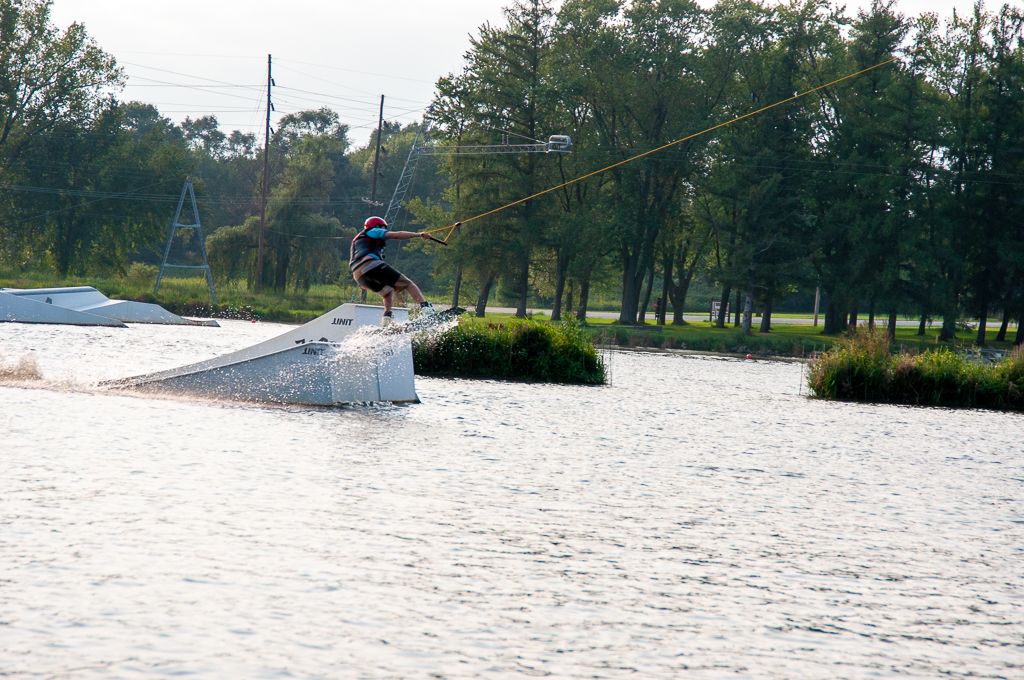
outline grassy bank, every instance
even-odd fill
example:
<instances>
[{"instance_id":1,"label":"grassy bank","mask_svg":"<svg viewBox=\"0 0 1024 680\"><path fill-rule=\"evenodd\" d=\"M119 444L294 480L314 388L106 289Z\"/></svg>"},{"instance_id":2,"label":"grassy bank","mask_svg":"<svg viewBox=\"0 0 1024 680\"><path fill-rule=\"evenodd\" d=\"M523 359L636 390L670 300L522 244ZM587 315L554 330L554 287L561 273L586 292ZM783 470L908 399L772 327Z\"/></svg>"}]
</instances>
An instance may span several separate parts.
<instances>
[{"instance_id":1,"label":"grassy bank","mask_svg":"<svg viewBox=\"0 0 1024 680\"><path fill-rule=\"evenodd\" d=\"M582 330L597 346L619 346L627 348L683 349L721 353L749 353L761 356L805 356L814 351L822 351L835 342L835 336L819 336L820 328L809 326L793 326L770 334L745 336L738 330L731 327L718 329L707 323L689 323L678 326L659 326L652 324L641 326L622 326L610 319L589 318L587 324ZM510 314L488 313L484 319L470 318L473 323L492 324L506 324L516 318ZM549 323L548 315L534 314L529 317L534 322Z\"/></svg>"},{"instance_id":2,"label":"grassy bank","mask_svg":"<svg viewBox=\"0 0 1024 680\"><path fill-rule=\"evenodd\" d=\"M552 325L528 321L514 320L501 324L483 324L464 316L448 333L418 339L413 346L416 374L447 376L496 378L544 382L596 385L605 382L605 367L589 338L579 326L568 324Z\"/></svg>"},{"instance_id":3,"label":"grassy bank","mask_svg":"<svg viewBox=\"0 0 1024 680\"><path fill-rule=\"evenodd\" d=\"M750 354L760 356L805 356L813 351L826 349L834 340L802 334L786 333L758 334L744 336L741 331L730 328L717 329L710 325L687 324L687 326L646 328L641 330L613 325L595 325L590 328L596 344L643 348L680 349L721 353Z\"/></svg>"},{"instance_id":4,"label":"grassy bank","mask_svg":"<svg viewBox=\"0 0 1024 680\"><path fill-rule=\"evenodd\" d=\"M1017 349L995 365L985 365L971 361L963 355L943 349L919 353L901 352L893 354L885 334L862 332L841 342L813 363L808 379L808 384L814 396L825 399L866 402L1023 411L1024 407L1024 350Z\"/></svg>"},{"instance_id":5,"label":"grassy bank","mask_svg":"<svg viewBox=\"0 0 1024 680\"><path fill-rule=\"evenodd\" d=\"M643 348L684 349L719 353L750 354L757 356L786 356L801 357L835 347L845 335L825 335L823 325L778 323L773 325L770 334L757 333L757 325L751 335L745 337L740 330L730 325L721 329L708 322L690 322L679 326L665 325L622 326L610 319L588 319L587 332L594 337L596 344ZM939 327L928 329L925 335L917 335L917 326L898 326L896 330L896 346L911 351L923 351L942 348L957 349L971 344L974 334L967 332L950 342L938 342ZM990 340L987 344L1003 350L1012 350L1013 342L997 342ZM488 320L497 316L489 314Z\"/></svg>"}]
</instances>

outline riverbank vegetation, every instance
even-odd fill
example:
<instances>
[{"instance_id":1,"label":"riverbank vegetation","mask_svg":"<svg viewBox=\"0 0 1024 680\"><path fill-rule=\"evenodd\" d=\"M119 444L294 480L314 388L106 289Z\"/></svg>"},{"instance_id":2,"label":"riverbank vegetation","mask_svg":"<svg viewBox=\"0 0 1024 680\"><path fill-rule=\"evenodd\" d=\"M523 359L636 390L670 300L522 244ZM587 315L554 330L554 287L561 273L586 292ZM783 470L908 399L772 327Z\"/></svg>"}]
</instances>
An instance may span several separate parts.
<instances>
[{"instance_id":1,"label":"riverbank vegetation","mask_svg":"<svg viewBox=\"0 0 1024 680\"><path fill-rule=\"evenodd\" d=\"M428 126L433 144L462 146L515 144L562 134L573 138L572 153L424 156L396 228L451 225L576 178L581 181L460 227L445 249L420 240L390 247L389 258L434 297L480 310L495 302L518 308L550 306L554 319L586 319L588 307L615 308L623 329L643 321L658 303L658 324L682 325L682 313L720 301L719 331L727 331L726 305L743 312L743 335L785 335L771 320L776 311L809 311L819 289L825 334L837 335L867 318L893 321L905 314L941 321L940 341L971 336L978 345L990 344L989 316L1001 318L997 339L1006 342L1012 320L1024 317L1023 157L1017 140L1024 139L1024 17L1018 2L948 17L903 15L894 1L876 0L855 12L836 0L697 2L648 0L511 1L503 22L481 26L459 71L438 78ZM361 140L336 112L325 106L276 115L266 159L263 140L248 132L222 130L215 115L174 122L151 103L118 99L127 76L80 24L58 31L45 0L0 0L4 36L0 72L0 269L29 274L44 272L69 283L128 277L134 266L159 263L183 179L194 180L214 276L232 303L277 320L303 320L321 310L318 287L348 286L347 243L367 216L375 145L381 143L380 187L395 187L420 125L390 122ZM269 172L262 287L286 299L281 305L254 292L263 166ZM199 262L197 239L185 229L170 258L181 265ZM730 125L728 120L858 72L862 74ZM687 141L602 174L596 170L685 137ZM179 311L207 296L186 297L171 291L157 301ZM968 331L964 318L985 320Z\"/></svg>"},{"instance_id":2,"label":"riverbank vegetation","mask_svg":"<svg viewBox=\"0 0 1024 680\"><path fill-rule=\"evenodd\" d=\"M886 334L862 332L842 341L811 364L808 383L813 395L820 398L834 400L965 408L986 408L1000 410L1024 411L1024 349L1018 348L994 364L987 364L966 354L944 350L915 353L906 351L893 353Z\"/></svg>"},{"instance_id":3,"label":"riverbank vegetation","mask_svg":"<svg viewBox=\"0 0 1024 680\"><path fill-rule=\"evenodd\" d=\"M506 324L483 324L464 317L455 327L444 333L426 334L414 340L413 353L416 373L426 375L493 378L556 383L599 385L605 383L605 367L589 336L576 324L547 324L513 318Z\"/></svg>"}]
</instances>

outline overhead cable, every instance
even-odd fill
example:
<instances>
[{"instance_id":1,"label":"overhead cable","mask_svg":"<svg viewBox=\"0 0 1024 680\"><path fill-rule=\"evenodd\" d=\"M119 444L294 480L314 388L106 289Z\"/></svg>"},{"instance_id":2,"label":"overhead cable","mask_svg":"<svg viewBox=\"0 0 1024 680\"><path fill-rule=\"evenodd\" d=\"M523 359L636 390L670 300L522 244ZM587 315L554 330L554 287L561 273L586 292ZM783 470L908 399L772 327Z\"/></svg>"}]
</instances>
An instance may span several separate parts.
<instances>
[{"instance_id":1,"label":"overhead cable","mask_svg":"<svg viewBox=\"0 0 1024 680\"><path fill-rule=\"evenodd\" d=\"M711 127L668 143L568 181L494 209L460 221L452 225L423 232L428 234L443 231L447 231L444 241L447 242L458 226L496 213L567 186L679 144L785 104L885 65L895 62L899 57L892 58L825 84L806 91Z\"/></svg>"}]
</instances>

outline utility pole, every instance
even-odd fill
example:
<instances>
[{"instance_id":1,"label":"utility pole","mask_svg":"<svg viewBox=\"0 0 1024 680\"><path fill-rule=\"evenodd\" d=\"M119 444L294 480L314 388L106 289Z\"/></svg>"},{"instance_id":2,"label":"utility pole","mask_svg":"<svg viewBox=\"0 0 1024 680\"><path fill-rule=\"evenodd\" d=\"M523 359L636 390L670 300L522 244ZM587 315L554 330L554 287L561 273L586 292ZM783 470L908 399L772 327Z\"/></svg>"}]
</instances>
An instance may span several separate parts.
<instances>
[{"instance_id":1,"label":"utility pole","mask_svg":"<svg viewBox=\"0 0 1024 680\"><path fill-rule=\"evenodd\" d=\"M269 185L268 168L270 124L270 116L273 106L271 100L271 89L274 84L272 77L272 57L268 54L267 98L266 117L264 160L261 193L262 192L259 230L256 281L256 292L262 291L262 286L264 259L265 222L267 197Z\"/></svg>"},{"instance_id":2,"label":"utility pole","mask_svg":"<svg viewBox=\"0 0 1024 680\"><path fill-rule=\"evenodd\" d=\"M816 327L818 326L819 309L820 295L820 286L816 288L814 307L814 315L813 326Z\"/></svg>"},{"instance_id":3,"label":"utility pole","mask_svg":"<svg viewBox=\"0 0 1024 680\"><path fill-rule=\"evenodd\" d=\"M381 98L375 155L371 188L371 195L369 203L371 215L374 213L377 206L376 199L376 191L378 176L379 160L381 144L383 117L384 97L382 93ZM367 292L365 288L361 291L360 300L361 304L366 302Z\"/></svg>"},{"instance_id":4,"label":"utility pole","mask_svg":"<svg viewBox=\"0 0 1024 680\"><path fill-rule=\"evenodd\" d=\"M381 142L383 118L384 96L382 93L381 97L379 119L376 143L376 147L371 190L371 213L376 206L376 191L378 175L379 159L381 146Z\"/></svg>"}]
</instances>

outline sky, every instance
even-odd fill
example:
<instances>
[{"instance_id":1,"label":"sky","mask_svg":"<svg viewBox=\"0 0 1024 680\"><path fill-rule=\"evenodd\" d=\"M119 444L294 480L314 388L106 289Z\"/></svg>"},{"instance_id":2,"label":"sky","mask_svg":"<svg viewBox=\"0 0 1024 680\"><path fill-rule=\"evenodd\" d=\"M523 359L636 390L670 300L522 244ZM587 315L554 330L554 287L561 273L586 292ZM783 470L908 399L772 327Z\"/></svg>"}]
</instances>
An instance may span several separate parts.
<instances>
[{"instance_id":1,"label":"sky","mask_svg":"<svg viewBox=\"0 0 1024 680\"><path fill-rule=\"evenodd\" d=\"M487 22L501 26L507 0L277 0L179 0L163 3L116 0L53 0L52 22L61 29L78 21L106 52L113 54L129 78L120 99L149 102L174 121L214 114L225 132L237 129L262 136L268 54L273 55L273 124L286 113L329 106L350 126L352 142L362 145L376 126L381 94L385 96L384 119L406 123L419 120L432 95L438 77L461 70L462 59L479 27ZM974 0L902 0L898 6L905 15L933 11L945 16L970 10ZM848 0L851 10L870 0Z\"/></svg>"}]
</instances>

